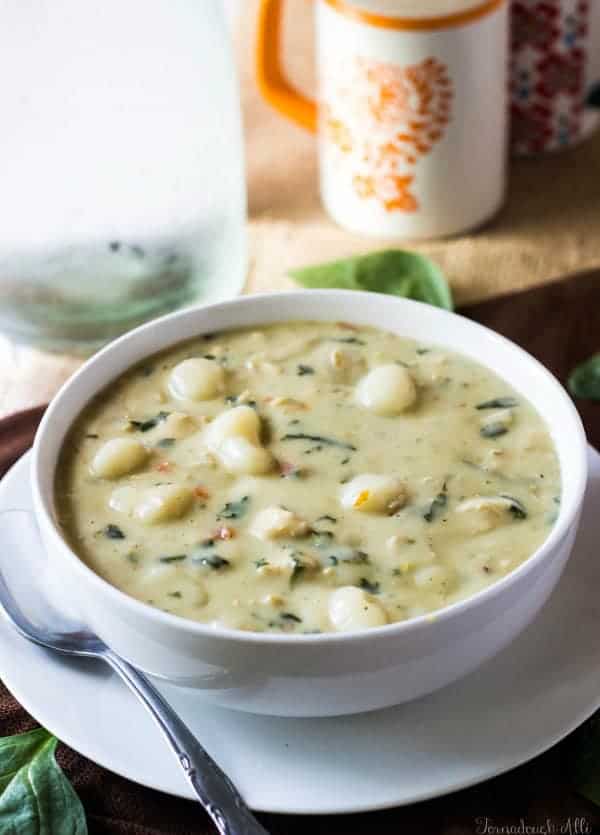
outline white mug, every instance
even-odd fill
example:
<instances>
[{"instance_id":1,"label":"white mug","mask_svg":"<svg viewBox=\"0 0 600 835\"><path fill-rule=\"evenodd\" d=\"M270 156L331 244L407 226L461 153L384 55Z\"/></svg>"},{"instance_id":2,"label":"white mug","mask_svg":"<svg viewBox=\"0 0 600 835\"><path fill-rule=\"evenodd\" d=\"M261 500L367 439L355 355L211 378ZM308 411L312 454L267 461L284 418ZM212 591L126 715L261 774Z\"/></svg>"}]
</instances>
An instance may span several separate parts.
<instances>
[{"instance_id":1,"label":"white mug","mask_svg":"<svg viewBox=\"0 0 600 835\"><path fill-rule=\"evenodd\" d=\"M452 235L480 225L494 215L503 203L506 180L507 139L508 5L507 0L365 0L316 0L316 27L319 94L317 104L303 96L286 80L280 60L279 47L283 0L262 0L259 15L257 58L258 83L264 97L288 117L318 134L321 196L325 208L338 224L357 233L382 237L425 238Z\"/></svg>"}]
</instances>

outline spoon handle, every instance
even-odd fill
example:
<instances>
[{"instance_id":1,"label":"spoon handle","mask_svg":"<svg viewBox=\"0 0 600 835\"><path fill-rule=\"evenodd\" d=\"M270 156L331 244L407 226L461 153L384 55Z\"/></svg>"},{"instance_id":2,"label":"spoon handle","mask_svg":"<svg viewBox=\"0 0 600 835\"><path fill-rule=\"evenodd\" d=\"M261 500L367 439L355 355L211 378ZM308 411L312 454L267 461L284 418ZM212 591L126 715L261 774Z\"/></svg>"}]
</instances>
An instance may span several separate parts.
<instances>
[{"instance_id":1,"label":"spoon handle","mask_svg":"<svg viewBox=\"0 0 600 835\"><path fill-rule=\"evenodd\" d=\"M162 732L202 805L214 823L220 835L270 835L253 815L231 781L200 744L188 728L145 676L108 647L101 657L107 662L145 706Z\"/></svg>"}]
</instances>

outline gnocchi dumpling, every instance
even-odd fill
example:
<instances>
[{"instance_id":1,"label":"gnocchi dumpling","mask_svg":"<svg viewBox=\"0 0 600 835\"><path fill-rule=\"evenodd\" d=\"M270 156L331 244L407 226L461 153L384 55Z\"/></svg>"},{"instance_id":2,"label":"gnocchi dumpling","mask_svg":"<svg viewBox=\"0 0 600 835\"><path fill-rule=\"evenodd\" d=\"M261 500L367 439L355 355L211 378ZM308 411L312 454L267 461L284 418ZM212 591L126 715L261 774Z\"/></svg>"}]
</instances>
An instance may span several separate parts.
<instances>
[{"instance_id":1,"label":"gnocchi dumpling","mask_svg":"<svg viewBox=\"0 0 600 835\"><path fill-rule=\"evenodd\" d=\"M254 445L260 445L260 433L261 425L259 416L251 406L241 405L221 413L208 426L204 435L205 443L211 451L216 451L225 439L233 437L243 437Z\"/></svg>"},{"instance_id":2,"label":"gnocchi dumpling","mask_svg":"<svg viewBox=\"0 0 600 835\"><path fill-rule=\"evenodd\" d=\"M186 604L199 607L205 606L209 599L209 594L203 582L197 578L185 575L177 564L155 561L141 567L138 580L146 598L151 595L154 603L161 602L170 608L178 605L179 601L185 600Z\"/></svg>"},{"instance_id":3,"label":"gnocchi dumpling","mask_svg":"<svg viewBox=\"0 0 600 835\"><path fill-rule=\"evenodd\" d=\"M381 556L382 561L392 568L400 571L403 575L420 566L431 564L437 560L437 556L429 538L418 533L412 536L408 536L404 533L390 535L386 541L386 549Z\"/></svg>"},{"instance_id":4,"label":"gnocchi dumpling","mask_svg":"<svg viewBox=\"0 0 600 835\"><path fill-rule=\"evenodd\" d=\"M507 498L502 496L474 496L459 503L456 507L456 512L462 515L464 524L471 534L485 533L511 520L511 513L524 513L514 499Z\"/></svg>"},{"instance_id":5,"label":"gnocchi dumpling","mask_svg":"<svg viewBox=\"0 0 600 835\"><path fill-rule=\"evenodd\" d=\"M355 350L339 348L334 348L330 351L328 359L331 379L338 381L349 381L354 373L362 373L365 366L365 360L363 356Z\"/></svg>"},{"instance_id":6,"label":"gnocchi dumpling","mask_svg":"<svg viewBox=\"0 0 600 835\"><path fill-rule=\"evenodd\" d=\"M153 433L153 438L174 438L178 440L182 439L192 434L197 429L197 425L195 421L190 415L180 412L171 412L164 420L159 423Z\"/></svg>"},{"instance_id":7,"label":"gnocchi dumpling","mask_svg":"<svg viewBox=\"0 0 600 835\"><path fill-rule=\"evenodd\" d=\"M176 399L185 400L201 401L213 399L224 391L225 383L225 373L221 365L214 360L207 359L203 357L195 357L184 360L173 368L169 377L168 388L171 395Z\"/></svg>"},{"instance_id":8,"label":"gnocchi dumpling","mask_svg":"<svg viewBox=\"0 0 600 835\"><path fill-rule=\"evenodd\" d=\"M351 346L335 345L326 341L314 351L311 361L320 377L332 383L352 384L366 371L366 363L362 351L358 350Z\"/></svg>"},{"instance_id":9,"label":"gnocchi dumpling","mask_svg":"<svg viewBox=\"0 0 600 835\"><path fill-rule=\"evenodd\" d=\"M113 438L102 445L95 455L89 467L93 475L102 478L114 479L139 469L145 462L148 456L148 451L142 443L131 438Z\"/></svg>"},{"instance_id":10,"label":"gnocchi dumpling","mask_svg":"<svg viewBox=\"0 0 600 835\"><path fill-rule=\"evenodd\" d=\"M416 570L413 575L414 584L419 588L425 589L439 593L446 590L450 581L450 571L445 567L438 564L422 566Z\"/></svg>"},{"instance_id":11,"label":"gnocchi dumpling","mask_svg":"<svg viewBox=\"0 0 600 835\"><path fill-rule=\"evenodd\" d=\"M241 405L220 414L207 428L204 434L204 441L209 450L217 456L223 466L230 472L237 474L258 475L268 472L273 466L274 460L271 454L261 446L260 438L261 422L255 410L249 406Z\"/></svg>"},{"instance_id":12,"label":"gnocchi dumpling","mask_svg":"<svg viewBox=\"0 0 600 835\"><path fill-rule=\"evenodd\" d=\"M346 586L337 589L330 594L328 602L328 611L329 619L335 631L352 631L385 625L388 621L386 613L382 606L363 590L354 586Z\"/></svg>"},{"instance_id":13,"label":"gnocchi dumpling","mask_svg":"<svg viewBox=\"0 0 600 835\"><path fill-rule=\"evenodd\" d=\"M217 448L216 453L225 469L234 474L247 475L258 475L266 473L272 469L274 460L269 451L260 446L251 444L245 437L235 436L225 439Z\"/></svg>"},{"instance_id":14,"label":"gnocchi dumpling","mask_svg":"<svg viewBox=\"0 0 600 835\"><path fill-rule=\"evenodd\" d=\"M130 514L134 511L136 504L139 499L139 491L135 488L128 485L124 485L113 490L109 498L108 504L111 509L124 514Z\"/></svg>"},{"instance_id":15,"label":"gnocchi dumpling","mask_svg":"<svg viewBox=\"0 0 600 835\"><path fill-rule=\"evenodd\" d=\"M207 622L207 626L214 629L222 629L248 631L255 631L255 625L250 616L242 609L231 609L223 612L220 617L214 618Z\"/></svg>"},{"instance_id":16,"label":"gnocchi dumpling","mask_svg":"<svg viewBox=\"0 0 600 835\"><path fill-rule=\"evenodd\" d=\"M296 537L306 535L310 528L306 521L293 512L277 506L272 506L263 509L255 516L250 528L250 533L257 538L265 540L283 537Z\"/></svg>"},{"instance_id":17,"label":"gnocchi dumpling","mask_svg":"<svg viewBox=\"0 0 600 835\"><path fill-rule=\"evenodd\" d=\"M176 565L171 563L167 563L157 560L143 566L139 574L139 580L145 586L151 586L155 585L160 589L161 586L176 579L179 573Z\"/></svg>"},{"instance_id":18,"label":"gnocchi dumpling","mask_svg":"<svg viewBox=\"0 0 600 835\"><path fill-rule=\"evenodd\" d=\"M364 474L354 478L342 486L340 500L342 507L369 513L393 513L405 505L407 498L407 489L403 481L397 477L377 474Z\"/></svg>"},{"instance_id":19,"label":"gnocchi dumpling","mask_svg":"<svg viewBox=\"0 0 600 835\"><path fill-rule=\"evenodd\" d=\"M143 492L141 499L135 506L134 515L141 521L147 524L155 524L179 518L185 514L192 504L193 494L191 490L183 486L173 485L159 485Z\"/></svg>"},{"instance_id":20,"label":"gnocchi dumpling","mask_svg":"<svg viewBox=\"0 0 600 835\"><path fill-rule=\"evenodd\" d=\"M379 415L386 416L392 416L401 414L415 403L417 396L417 390L413 378L407 369L397 364L387 364L376 367L360 380L356 388L356 400L365 408Z\"/></svg>"}]
</instances>

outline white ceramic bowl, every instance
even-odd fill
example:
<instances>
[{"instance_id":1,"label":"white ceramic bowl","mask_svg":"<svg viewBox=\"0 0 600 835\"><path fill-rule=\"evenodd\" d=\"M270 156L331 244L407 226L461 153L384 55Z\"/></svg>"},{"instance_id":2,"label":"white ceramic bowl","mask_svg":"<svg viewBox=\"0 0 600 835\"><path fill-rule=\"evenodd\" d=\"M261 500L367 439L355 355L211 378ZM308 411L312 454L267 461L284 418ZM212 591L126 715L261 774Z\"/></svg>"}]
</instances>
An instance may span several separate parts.
<instances>
[{"instance_id":1,"label":"white ceramic bowl","mask_svg":"<svg viewBox=\"0 0 600 835\"><path fill-rule=\"evenodd\" d=\"M144 671L177 684L193 688L225 706L261 713L294 716L336 715L371 710L413 699L443 686L473 670L505 646L530 622L556 585L573 545L586 481L586 441L580 419L569 397L553 376L527 353L497 334L462 317L426 305L382 295L345 291L303 291L253 296L169 315L125 335L94 356L61 390L48 409L36 436L33 460L33 491L35 512L47 553L49 571L66 607L79 616L113 648ZM563 495L558 519L542 546L514 572L474 596L426 616L357 633L304 635L260 634L213 628L165 613L125 595L92 572L67 545L57 524L53 492L57 459L66 431L88 401L114 378L146 356L203 333L293 319L338 320L379 327L413 339L443 345L484 363L531 401L547 422L560 459Z\"/></svg>"}]
</instances>

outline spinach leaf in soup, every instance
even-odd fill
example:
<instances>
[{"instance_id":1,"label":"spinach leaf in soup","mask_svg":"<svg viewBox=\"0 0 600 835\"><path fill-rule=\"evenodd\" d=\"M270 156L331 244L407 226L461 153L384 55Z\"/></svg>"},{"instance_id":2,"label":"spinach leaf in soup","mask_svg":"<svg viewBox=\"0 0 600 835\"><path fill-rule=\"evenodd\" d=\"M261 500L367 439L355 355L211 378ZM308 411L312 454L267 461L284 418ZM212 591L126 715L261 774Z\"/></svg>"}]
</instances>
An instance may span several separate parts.
<instances>
[{"instance_id":1,"label":"spinach leaf in soup","mask_svg":"<svg viewBox=\"0 0 600 835\"><path fill-rule=\"evenodd\" d=\"M309 434L301 432L303 433L288 433L281 437L281 441L289 441L296 440L307 441L328 446L332 446L352 451L356 451L356 447L354 445L332 438L320 435Z\"/></svg>"},{"instance_id":2,"label":"spinach leaf in soup","mask_svg":"<svg viewBox=\"0 0 600 835\"><path fill-rule=\"evenodd\" d=\"M364 590L371 594L380 594L380 583L376 581L371 581L364 577L362 577L359 582L359 587Z\"/></svg>"},{"instance_id":3,"label":"spinach leaf in soup","mask_svg":"<svg viewBox=\"0 0 600 835\"><path fill-rule=\"evenodd\" d=\"M522 520L526 519L528 515L526 508L522 502L514 497L506 494L501 494L501 498L505 499L509 503L508 510L515 519Z\"/></svg>"},{"instance_id":4,"label":"spinach leaf in soup","mask_svg":"<svg viewBox=\"0 0 600 835\"><path fill-rule=\"evenodd\" d=\"M290 579L290 585L294 585L303 574L306 570L306 566L300 557L296 555L292 555L291 558L293 562L294 566Z\"/></svg>"},{"instance_id":5,"label":"spinach leaf in soup","mask_svg":"<svg viewBox=\"0 0 600 835\"><path fill-rule=\"evenodd\" d=\"M192 564L214 571L219 571L228 567L230 564L229 560L218 555L215 550L215 539L207 539L202 542L193 548L191 554Z\"/></svg>"},{"instance_id":6,"label":"spinach leaf in soup","mask_svg":"<svg viewBox=\"0 0 600 835\"><path fill-rule=\"evenodd\" d=\"M444 485L442 489L434 498L430 503L428 507L423 514L423 517L426 522L431 523L446 509L448 500L446 485Z\"/></svg>"},{"instance_id":7,"label":"spinach leaf in soup","mask_svg":"<svg viewBox=\"0 0 600 835\"><path fill-rule=\"evenodd\" d=\"M499 421L492 422L485 425L480 428L480 434L483 438L490 439L498 438L508 433L508 429L506 425Z\"/></svg>"},{"instance_id":8,"label":"spinach leaf in soup","mask_svg":"<svg viewBox=\"0 0 600 835\"><path fill-rule=\"evenodd\" d=\"M250 497L246 495L241 498L240 500L236 501L227 502L217 515L217 520L224 519L237 519L242 517L247 511Z\"/></svg>"},{"instance_id":9,"label":"spinach leaf in soup","mask_svg":"<svg viewBox=\"0 0 600 835\"><path fill-rule=\"evenodd\" d=\"M301 623L302 619L298 616L293 613L289 612L281 612L280 618L285 621L289 621L297 623Z\"/></svg>"},{"instance_id":10,"label":"spinach leaf in soup","mask_svg":"<svg viewBox=\"0 0 600 835\"><path fill-rule=\"evenodd\" d=\"M594 355L573 370L568 379L568 386L572 395L579 398L600 401L600 353Z\"/></svg>"},{"instance_id":11,"label":"spinach leaf in soup","mask_svg":"<svg viewBox=\"0 0 600 835\"><path fill-rule=\"evenodd\" d=\"M217 571L227 567L231 563L225 558L221 557L217 554L211 554L205 555L192 556L192 561L210 569Z\"/></svg>"},{"instance_id":12,"label":"spinach leaf in soup","mask_svg":"<svg viewBox=\"0 0 600 835\"><path fill-rule=\"evenodd\" d=\"M333 566L337 566L341 564L360 565L365 565L370 563L369 555L365 552L347 545L338 545L328 549L327 558L329 565Z\"/></svg>"},{"instance_id":13,"label":"spinach leaf in soup","mask_svg":"<svg viewBox=\"0 0 600 835\"><path fill-rule=\"evenodd\" d=\"M106 538L116 540L120 540L125 539L125 535L120 527L115 524L110 523L102 530Z\"/></svg>"},{"instance_id":14,"label":"spinach leaf in soup","mask_svg":"<svg viewBox=\"0 0 600 835\"><path fill-rule=\"evenodd\" d=\"M0 739L0 832L17 835L88 835L84 810L77 795L55 760L56 738L42 727L32 731Z\"/></svg>"},{"instance_id":15,"label":"spinach leaf in soup","mask_svg":"<svg viewBox=\"0 0 600 835\"><path fill-rule=\"evenodd\" d=\"M491 399L480 403L475 406L477 410L489 410L509 408L518 406L518 402L516 398L509 396L504 396Z\"/></svg>"},{"instance_id":16,"label":"spinach leaf in soup","mask_svg":"<svg viewBox=\"0 0 600 835\"><path fill-rule=\"evenodd\" d=\"M323 263L290 271L290 275L300 284L308 288L328 288L351 289L390 294L423 302L449 310L454 308L451 291L441 269L428 258L417 253L396 249L381 251Z\"/></svg>"},{"instance_id":17,"label":"spinach leaf in soup","mask_svg":"<svg viewBox=\"0 0 600 835\"><path fill-rule=\"evenodd\" d=\"M366 341L355 336L351 336L347 337L331 337L329 341L344 344L351 344L355 345L364 346L367 344Z\"/></svg>"},{"instance_id":18,"label":"spinach leaf in soup","mask_svg":"<svg viewBox=\"0 0 600 835\"><path fill-rule=\"evenodd\" d=\"M165 411L161 411L156 415L143 421L135 420L130 420L129 423L135 430L142 432L146 432L154 428L168 417L170 413Z\"/></svg>"}]
</instances>

